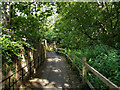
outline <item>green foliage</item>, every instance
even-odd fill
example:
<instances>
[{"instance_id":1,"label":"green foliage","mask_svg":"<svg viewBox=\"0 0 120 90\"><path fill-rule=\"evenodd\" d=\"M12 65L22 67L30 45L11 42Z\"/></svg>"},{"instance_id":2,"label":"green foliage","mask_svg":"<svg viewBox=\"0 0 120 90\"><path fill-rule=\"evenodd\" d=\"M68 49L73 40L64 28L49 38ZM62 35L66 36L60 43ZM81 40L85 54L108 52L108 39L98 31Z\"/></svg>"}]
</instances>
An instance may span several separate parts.
<instances>
[{"instance_id":1,"label":"green foliage","mask_svg":"<svg viewBox=\"0 0 120 90\"><path fill-rule=\"evenodd\" d=\"M59 37L62 39L61 44L62 42L62 46L66 46L72 48L80 48L88 46L86 45L91 45L96 43L98 44L99 42L107 45L114 48L119 49L120 45L119 36L120 38L120 24L119 26L120 20L120 16L119 18L120 12L120 2L108 2L102 3L104 2L96 3L98 2L93 3L87 2L73 2L71 3L57 3L58 7L59 14L60 14L56 23L56 31L61 35L57 37Z\"/></svg>"},{"instance_id":2,"label":"green foliage","mask_svg":"<svg viewBox=\"0 0 120 90\"><path fill-rule=\"evenodd\" d=\"M19 17L12 18L11 23L12 21L12 25L10 25L7 27L11 29L15 32L13 33L16 33L17 36L22 39L23 38L25 38L27 42L31 43L31 44L40 42L40 38L39 25L39 21L35 18L31 16L29 16L26 18L27 17L17 16Z\"/></svg>"},{"instance_id":3,"label":"green foliage","mask_svg":"<svg viewBox=\"0 0 120 90\"><path fill-rule=\"evenodd\" d=\"M58 38L56 33L51 31L47 32L46 31L46 36L45 37L48 42L48 43L52 43L54 41L58 41Z\"/></svg>"},{"instance_id":4,"label":"green foliage","mask_svg":"<svg viewBox=\"0 0 120 90\"><path fill-rule=\"evenodd\" d=\"M76 56L80 57L78 58L87 57L87 63L98 71L107 78L111 81L118 86L120 86L120 61L119 50L114 49L109 47L105 45L98 45L89 47L79 50L75 51L77 50L72 50L71 55L71 59L72 57L72 52L74 51ZM98 78L91 72L88 69L88 78L92 84L96 89L108 89L108 86L106 85ZM75 61L76 65L82 69L82 64L77 60Z\"/></svg>"},{"instance_id":5,"label":"green foliage","mask_svg":"<svg viewBox=\"0 0 120 90\"><path fill-rule=\"evenodd\" d=\"M12 63L12 61L13 61L15 56L18 57L19 55L20 49L21 51L24 47L22 46L25 45L25 46L34 50L35 50L30 44L24 41L18 40L18 38L14 37L13 37L10 35L3 34L1 40L2 40L1 44L2 42L2 48L1 46L2 50L2 54L3 60L7 60L7 62L5 61L2 62L5 63ZM20 60L19 58L18 60Z\"/></svg>"},{"instance_id":6,"label":"green foliage","mask_svg":"<svg viewBox=\"0 0 120 90\"><path fill-rule=\"evenodd\" d=\"M120 34L120 24L119 26L120 20L120 2L97 2L93 3L87 2L66 2L64 3L56 3L58 7L57 13L58 12L59 14L57 22L56 20L55 28L55 32L58 33L58 37L60 38L60 46L64 48L68 48L72 49L72 51L70 56L72 59L72 52L74 51L76 56L77 55L79 58L86 57L87 57L87 61L88 63L111 81L117 85L120 86L120 60L120 56L119 58L120 53L119 48L120 50L120 38L119 40ZM89 71L88 77L96 89L108 89L108 87L100 80L93 74ZM75 60L76 65L78 65L78 67L82 68L82 64L77 60Z\"/></svg>"},{"instance_id":7,"label":"green foliage","mask_svg":"<svg viewBox=\"0 0 120 90\"><path fill-rule=\"evenodd\" d=\"M120 77L120 72L119 67L120 69L120 63L119 59L120 59L118 55L118 51L113 49L109 49L111 50L106 51L106 53L101 52L101 54L99 54L95 57L94 58L90 58L88 62L90 64L103 75L109 79L111 81L117 85L120 86L120 83L119 85L120 81L119 82L120 78L119 75ZM96 82L93 82L91 79L92 83L94 83ZM107 86L102 87L104 88ZM102 88L101 86L100 88Z\"/></svg>"},{"instance_id":8,"label":"green foliage","mask_svg":"<svg viewBox=\"0 0 120 90\"><path fill-rule=\"evenodd\" d=\"M52 15L52 8L51 5L53 4L38 2L11 2L8 4L5 2L4 1L2 7L2 12L4 13L3 17L5 18L3 24L2 22L3 27L2 44L3 44L2 46L3 54L2 52L3 62L6 63L12 63L14 59L14 57L18 57L19 55L20 50L24 48L30 48L34 50L36 50L33 48L37 48L35 46L40 43L43 38L45 38L44 35L45 31L46 27L45 29L46 24L45 23L48 16ZM11 12L7 12L8 9ZM46 9L42 9L45 7L46 7ZM6 8L9 7L11 8ZM49 8L50 6L51 8Z\"/></svg>"},{"instance_id":9,"label":"green foliage","mask_svg":"<svg viewBox=\"0 0 120 90\"><path fill-rule=\"evenodd\" d=\"M29 48L34 49L36 45L40 43L42 39L47 39L50 43L53 41L59 42L60 44L59 46L64 48L64 47L72 49L79 58L86 57L87 57L87 62L93 67L117 85L120 86L120 56L119 58L120 53L119 48L120 50L120 24L119 26L120 20L120 2L114 3L116 2L97 2L93 3L83 2L58 2L54 3L40 2L12 2L11 4L12 6L5 2L2 2L3 6L2 11L4 13L3 20L5 20L2 24L5 30L3 30L2 41L2 47L1 47L3 51L2 55L3 59L3 63L5 63L9 64L13 62L14 58L14 57L18 57L19 53L19 50L24 48L25 47ZM94 75L95 74L89 73L89 78L93 84L95 88L100 89L104 89L108 88ZM46 24L49 16L53 15L55 12L52 6L56 6L58 15L57 21L56 21L54 30L52 28L53 24ZM82 64L77 60L75 60L75 62L78 66L78 67L82 68ZM10 7L9 10L5 8ZM71 58L72 58L72 53L70 54ZM14 67L12 70L14 71ZM20 15L17 14L19 13Z\"/></svg>"}]
</instances>

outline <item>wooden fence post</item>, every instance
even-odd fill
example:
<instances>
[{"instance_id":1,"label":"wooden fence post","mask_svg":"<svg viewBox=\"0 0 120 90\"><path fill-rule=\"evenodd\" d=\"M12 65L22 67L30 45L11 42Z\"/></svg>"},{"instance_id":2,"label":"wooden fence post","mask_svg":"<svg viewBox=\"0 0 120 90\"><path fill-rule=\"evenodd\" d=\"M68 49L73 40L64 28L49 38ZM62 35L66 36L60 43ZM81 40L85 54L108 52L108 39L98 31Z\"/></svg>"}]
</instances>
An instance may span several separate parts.
<instances>
[{"instance_id":1,"label":"wooden fence post","mask_svg":"<svg viewBox=\"0 0 120 90\"><path fill-rule=\"evenodd\" d=\"M55 52L57 52L57 48L55 48Z\"/></svg>"},{"instance_id":2,"label":"wooden fence post","mask_svg":"<svg viewBox=\"0 0 120 90\"><path fill-rule=\"evenodd\" d=\"M70 48L68 51L68 56L70 56Z\"/></svg>"},{"instance_id":3,"label":"wooden fence post","mask_svg":"<svg viewBox=\"0 0 120 90\"><path fill-rule=\"evenodd\" d=\"M73 65L72 65L74 69L75 59L75 55L73 51Z\"/></svg>"},{"instance_id":4,"label":"wooden fence post","mask_svg":"<svg viewBox=\"0 0 120 90\"><path fill-rule=\"evenodd\" d=\"M15 87L14 86L15 82L14 84L15 80L14 78L13 81L13 90L14 90Z\"/></svg>"},{"instance_id":5,"label":"wooden fence post","mask_svg":"<svg viewBox=\"0 0 120 90\"><path fill-rule=\"evenodd\" d=\"M11 79L9 75L9 89L10 90L11 86L11 83L10 85L11 80L10 79Z\"/></svg>"},{"instance_id":6,"label":"wooden fence post","mask_svg":"<svg viewBox=\"0 0 120 90\"><path fill-rule=\"evenodd\" d=\"M47 44L47 40L45 40L45 58L46 60L46 56Z\"/></svg>"},{"instance_id":7,"label":"wooden fence post","mask_svg":"<svg viewBox=\"0 0 120 90\"><path fill-rule=\"evenodd\" d=\"M84 63L83 62L82 74L82 80L84 84L86 83L87 79L87 70L85 65L86 61L86 57L83 57L82 59Z\"/></svg>"},{"instance_id":8,"label":"wooden fence post","mask_svg":"<svg viewBox=\"0 0 120 90\"><path fill-rule=\"evenodd\" d=\"M46 58L46 45L45 47L45 60Z\"/></svg>"},{"instance_id":9,"label":"wooden fence post","mask_svg":"<svg viewBox=\"0 0 120 90\"><path fill-rule=\"evenodd\" d=\"M15 78L17 79L19 74L18 74L17 70L18 72L18 63L16 58L15 62L16 66L15 67L15 71L16 75L15 73Z\"/></svg>"},{"instance_id":10,"label":"wooden fence post","mask_svg":"<svg viewBox=\"0 0 120 90\"><path fill-rule=\"evenodd\" d=\"M34 63L33 62L33 50L31 48L29 53L30 57L30 62L32 62L31 65L32 67Z\"/></svg>"},{"instance_id":11,"label":"wooden fence post","mask_svg":"<svg viewBox=\"0 0 120 90\"><path fill-rule=\"evenodd\" d=\"M39 56L38 59L38 64L37 68L39 68Z\"/></svg>"},{"instance_id":12,"label":"wooden fence post","mask_svg":"<svg viewBox=\"0 0 120 90\"><path fill-rule=\"evenodd\" d=\"M23 66L22 68L22 82L23 80Z\"/></svg>"},{"instance_id":13,"label":"wooden fence post","mask_svg":"<svg viewBox=\"0 0 120 90\"><path fill-rule=\"evenodd\" d=\"M65 49L65 55L67 52L66 47Z\"/></svg>"},{"instance_id":14,"label":"wooden fence post","mask_svg":"<svg viewBox=\"0 0 120 90\"><path fill-rule=\"evenodd\" d=\"M36 63L34 58L34 75L36 72L36 64L35 66Z\"/></svg>"},{"instance_id":15,"label":"wooden fence post","mask_svg":"<svg viewBox=\"0 0 120 90\"><path fill-rule=\"evenodd\" d=\"M43 44L41 44L42 48L41 46L42 51L41 49L42 53L41 52L42 57L41 55L42 58L42 63L44 60L43 55L44 57L43 52Z\"/></svg>"},{"instance_id":16,"label":"wooden fence post","mask_svg":"<svg viewBox=\"0 0 120 90\"><path fill-rule=\"evenodd\" d=\"M43 61L43 47L42 46L43 44L41 42L40 54L41 60L41 64Z\"/></svg>"},{"instance_id":17,"label":"wooden fence post","mask_svg":"<svg viewBox=\"0 0 120 90\"><path fill-rule=\"evenodd\" d=\"M29 63L30 67L29 65L30 71L30 79L31 77L32 72L31 69L31 62Z\"/></svg>"}]
</instances>

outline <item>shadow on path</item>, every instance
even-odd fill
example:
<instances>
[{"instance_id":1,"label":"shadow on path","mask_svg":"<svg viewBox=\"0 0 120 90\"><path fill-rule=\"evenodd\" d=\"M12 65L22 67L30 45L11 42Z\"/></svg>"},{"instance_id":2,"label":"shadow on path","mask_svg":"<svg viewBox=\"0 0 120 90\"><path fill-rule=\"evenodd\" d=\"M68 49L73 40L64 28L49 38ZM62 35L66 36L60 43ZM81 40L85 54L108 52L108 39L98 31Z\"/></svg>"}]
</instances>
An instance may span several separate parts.
<instances>
[{"instance_id":1,"label":"shadow on path","mask_svg":"<svg viewBox=\"0 0 120 90\"><path fill-rule=\"evenodd\" d=\"M38 70L35 76L30 81L29 79L29 84L25 87L28 88L30 89L28 90L32 89L33 90L33 89L44 90L52 88L51 89L53 90L67 88L79 88L81 87L80 82L82 81L77 78L77 77L70 68L64 58L56 54L54 53L56 52L48 52L47 55L47 60L45 64L45 66L44 64L42 70Z\"/></svg>"}]
</instances>

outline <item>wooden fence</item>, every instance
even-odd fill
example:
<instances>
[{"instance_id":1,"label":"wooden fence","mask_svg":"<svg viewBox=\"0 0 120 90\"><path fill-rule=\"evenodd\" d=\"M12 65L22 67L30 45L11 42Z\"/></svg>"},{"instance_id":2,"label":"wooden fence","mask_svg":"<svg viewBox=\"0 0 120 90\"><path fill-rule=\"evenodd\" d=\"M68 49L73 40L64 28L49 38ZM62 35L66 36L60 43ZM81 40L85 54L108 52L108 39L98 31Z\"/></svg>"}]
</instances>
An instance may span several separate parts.
<instances>
[{"instance_id":1,"label":"wooden fence","mask_svg":"<svg viewBox=\"0 0 120 90\"><path fill-rule=\"evenodd\" d=\"M35 69L37 70L44 61L46 57L46 50L44 45L42 43L41 45L41 55L37 57L33 60L31 61L26 65L18 70L16 73L19 73L21 75L17 80L14 78L12 77L16 74L15 73L9 76L0 82L0 85L2 82L2 84L6 81L8 81L7 85L8 83L8 87L6 88L1 88L4 89L11 89L12 88L14 90L15 87L14 86L17 82L21 80L23 82L26 77L30 78L34 72L34 68ZM28 72L24 71L25 67L26 69L28 66L29 70ZM30 76L26 76L26 74L28 75Z\"/></svg>"},{"instance_id":2,"label":"wooden fence","mask_svg":"<svg viewBox=\"0 0 120 90\"><path fill-rule=\"evenodd\" d=\"M84 57L81 59L78 58L74 53L73 51L73 59L70 58L70 50L69 50L67 55L67 50L65 49L58 48L57 47L56 52L64 54L72 63L77 69L80 73L82 73L82 79L83 83L87 83L92 90L96 90L95 89L92 84L91 84L87 78L87 69L88 69L93 73L101 80L108 86L109 86L109 88L117 90L120 90L120 88L109 80L104 76L92 67L88 64L86 62L86 58ZM81 71L75 63L75 58L81 62L83 67L82 66L82 71Z\"/></svg>"}]
</instances>

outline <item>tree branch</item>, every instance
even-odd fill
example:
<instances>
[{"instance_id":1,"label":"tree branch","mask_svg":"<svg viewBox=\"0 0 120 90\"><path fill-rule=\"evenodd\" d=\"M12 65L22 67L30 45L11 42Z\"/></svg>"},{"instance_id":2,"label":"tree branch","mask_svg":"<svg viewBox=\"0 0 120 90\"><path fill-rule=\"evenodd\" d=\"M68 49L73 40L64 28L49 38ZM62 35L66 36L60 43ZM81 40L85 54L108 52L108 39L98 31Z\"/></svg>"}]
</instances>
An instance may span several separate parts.
<instances>
[{"instance_id":1,"label":"tree branch","mask_svg":"<svg viewBox=\"0 0 120 90\"><path fill-rule=\"evenodd\" d=\"M84 30L79 30L89 38L89 39L94 40L99 40L96 38L91 37L88 33L84 31L86 29L84 27L82 24L82 28L84 29ZM77 23L80 23L78 18L75 19L79 22Z\"/></svg>"}]
</instances>

